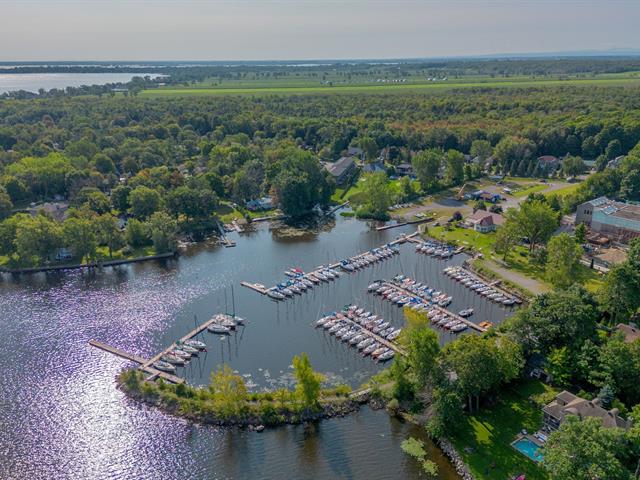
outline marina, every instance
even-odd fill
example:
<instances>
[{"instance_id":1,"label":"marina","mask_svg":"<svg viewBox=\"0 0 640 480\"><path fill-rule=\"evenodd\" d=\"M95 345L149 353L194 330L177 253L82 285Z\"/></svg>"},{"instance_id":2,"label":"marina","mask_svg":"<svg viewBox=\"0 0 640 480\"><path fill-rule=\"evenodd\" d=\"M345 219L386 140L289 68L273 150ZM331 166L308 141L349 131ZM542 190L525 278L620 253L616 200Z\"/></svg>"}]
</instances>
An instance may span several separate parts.
<instances>
[{"instance_id":1,"label":"marina","mask_svg":"<svg viewBox=\"0 0 640 480\"><path fill-rule=\"evenodd\" d=\"M435 312L448 319L452 322L457 322L457 325L463 325L479 332L485 332L487 329L458 314L453 313L444 307L441 300L435 300L434 297L439 298L449 299L449 297L440 297L447 294L438 293L437 297L432 295L433 291L427 294L421 292L427 292L428 288L422 291L416 289L412 290L411 287L414 283L403 282L404 278L398 278L404 276L400 276L391 281L385 281L383 280L369 287L369 292L380 294L387 300L392 301L397 297L402 297L393 302L400 306L426 312ZM459 327L454 330L454 324L447 328L456 333L463 331L465 329ZM391 296L389 292L393 292L402 295ZM375 290L372 286L376 285Z\"/></svg>"}]
</instances>

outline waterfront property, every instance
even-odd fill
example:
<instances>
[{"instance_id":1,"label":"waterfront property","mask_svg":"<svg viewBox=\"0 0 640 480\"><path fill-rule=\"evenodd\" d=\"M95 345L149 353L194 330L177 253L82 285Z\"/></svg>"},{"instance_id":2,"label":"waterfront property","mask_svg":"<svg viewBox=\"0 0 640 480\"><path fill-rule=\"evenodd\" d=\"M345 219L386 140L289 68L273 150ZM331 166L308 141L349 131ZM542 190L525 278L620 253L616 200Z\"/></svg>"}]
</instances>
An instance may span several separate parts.
<instances>
[{"instance_id":1,"label":"waterfront property","mask_svg":"<svg viewBox=\"0 0 640 480\"><path fill-rule=\"evenodd\" d=\"M466 223L475 231L482 233L486 233L494 231L504 223L504 219L500 214L489 212L482 210L478 210L466 218Z\"/></svg>"},{"instance_id":2,"label":"waterfront property","mask_svg":"<svg viewBox=\"0 0 640 480\"><path fill-rule=\"evenodd\" d=\"M640 236L640 206L628 203L615 201L603 196L593 199L581 204L577 207L575 224L585 223L591 231L615 240L625 243L636 237Z\"/></svg>"},{"instance_id":3,"label":"waterfront property","mask_svg":"<svg viewBox=\"0 0 640 480\"><path fill-rule=\"evenodd\" d=\"M331 176L335 179L336 185L343 185L350 177L354 172L356 168L356 159L351 156L345 156L332 163L326 163L325 167Z\"/></svg>"},{"instance_id":4,"label":"waterfront property","mask_svg":"<svg viewBox=\"0 0 640 480\"><path fill-rule=\"evenodd\" d=\"M577 396L567 391L562 391L557 395L555 399L543 408L543 421L544 429L548 431L552 431L557 429L567 416L576 416L581 419L588 417L595 417L601 419L605 427L617 427L625 429L629 429L632 424L632 418L626 420L619 415L619 411L616 407L610 410L603 408L599 399L588 400Z\"/></svg>"}]
</instances>

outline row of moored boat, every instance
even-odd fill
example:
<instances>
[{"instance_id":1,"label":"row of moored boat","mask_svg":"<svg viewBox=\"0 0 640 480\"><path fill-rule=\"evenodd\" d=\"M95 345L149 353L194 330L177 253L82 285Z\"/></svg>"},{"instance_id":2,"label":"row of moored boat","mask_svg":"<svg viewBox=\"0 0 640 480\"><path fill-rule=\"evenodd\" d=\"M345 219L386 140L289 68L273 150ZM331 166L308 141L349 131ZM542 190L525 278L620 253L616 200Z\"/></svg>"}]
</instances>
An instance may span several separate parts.
<instances>
[{"instance_id":1,"label":"row of moored boat","mask_svg":"<svg viewBox=\"0 0 640 480\"><path fill-rule=\"evenodd\" d=\"M325 315L316 322L316 327L321 327L340 340L358 349L365 356L370 356L379 361L385 361L393 358L395 352L390 348L382 344L376 337L382 338L391 342L397 339L401 333L401 329L397 329L382 318L355 305L351 305L341 312L335 312Z\"/></svg>"},{"instance_id":2,"label":"row of moored boat","mask_svg":"<svg viewBox=\"0 0 640 480\"><path fill-rule=\"evenodd\" d=\"M200 352L206 351L206 344L201 341L191 339L183 342L177 342L175 348L162 355L160 359L151 365L157 370L169 373L176 373L176 366L185 366L193 357L197 357Z\"/></svg>"},{"instance_id":3,"label":"row of moored boat","mask_svg":"<svg viewBox=\"0 0 640 480\"><path fill-rule=\"evenodd\" d=\"M367 252L365 252L350 259L344 259L339 262L341 268L347 272L352 272L389 258L401 252L398 248L389 244L382 247L375 248Z\"/></svg>"},{"instance_id":4,"label":"row of moored boat","mask_svg":"<svg viewBox=\"0 0 640 480\"><path fill-rule=\"evenodd\" d=\"M443 243L434 241L427 241L423 242L417 243L415 248L417 253L422 253L433 256L439 258L449 258L453 256L456 252L453 247Z\"/></svg>"},{"instance_id":5,"label":"row of moored boat","mask_svg":"<svg viewBox=\"0 0 640 480\"><path fill-rule=\"evenodd\" d=\"M466 287L485 297L489 300L505 305L509 306L522 302L516 297L509 296L493 288L482 281L462 268L450 266L444 269L443 272Z\"/></svg>"},{"instance_id":6,"label":"row of moored boat","mask_svg":"<svg viewBox=\"0 0 640 480\"><path fill-rule=\"evenodd\" d=\"M335 280L340 276L340 272L329 267L321 266L313 272L307 273L298 268L292 268L284 272L289 279L278 284L267 291L267 295L271 298L277 300L281 300L305 293L320 283L326 283Z\"/></svg>"},{"instance_id":7,"label":"row of moored boat","mask_svg":"<svg viewBox=\"0 0 640 480\"><path fill-rule=\"evenodd\" d=\"M369 285L368 290L370 292L378 294L389 301L399 306L405 306L416 307L425 303L430 304L436 304L444 308L452 302L452 297L443 292L439 291L434 288L403 275L398 275L390 282L379 281Z\"/></svg>"}]
</instances>

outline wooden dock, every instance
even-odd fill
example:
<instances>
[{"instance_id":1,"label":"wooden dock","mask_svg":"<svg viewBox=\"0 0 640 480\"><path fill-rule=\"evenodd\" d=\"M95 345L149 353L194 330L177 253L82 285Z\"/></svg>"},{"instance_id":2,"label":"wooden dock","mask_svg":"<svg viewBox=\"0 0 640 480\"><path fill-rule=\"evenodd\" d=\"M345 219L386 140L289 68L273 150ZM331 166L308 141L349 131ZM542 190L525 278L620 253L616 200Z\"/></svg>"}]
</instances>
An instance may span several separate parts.
<instances>
[{"instance_id":1,"label":"wooden dock","mask_svg":"<svg viewBox=\"0 0 640 480\"><path fill-rule=\"evenodd\" d=\"M404 356L406 356L407 352L396 344L370 331L363 328L356 322L345 316L343 320L348 321L352 326L356 326L360 328L362 333L371 337L375 339L379 344L383 345Z\"/></svg>"},{"instance_id":2,"label":"wooden dock","mask_svg":"<svg viewBox=\"0 0 640 480\"><path fill-rule=\"evenodd\" d=\"M447 315L458 321L459 321L465 324L469 327L481 333L487 331L487 329L483 328L471 321L445 308L435 304L428 305L428 301L422 299L417 295L415 293L400 286L394 282L383 281L386 286L394 288L413 298L417 298L424 304L441 312L442 313Z\"/></svg>"},{"instance_id":3,"label":"wooden dock","mask_svg":"<svg viewBox=\"0 0 640 480\"><path fill-rule=\"evenodd\" d=\"M159 360L161 357L177 347L177 343L179 342L182 343L194 337L203 331L207 329L208 326L215 322L216 319L214 315L207 321L201 324L197 327L179 339L179 341L173 343L169 346L157 354L153 357L142 364L141 368L147 368L155 362Z\"/></svg>"},{"instance_id":4,"label":"wooden dock","mask_svg":"<svg viewBox=\"0 0 640 480\"><path fill-rule=\"evenodd\" d=\"M520 294L511 292L500 286L497 286L501 283L500 279L495 280L491 280L480 275L475 272L468 269L463 266L459 267L460 272L470 276L479 282L484 283L504 296L510 297L516 300L516 302L520 304L526 301Z\"/></svg>"},{"instance_id":5,"label":"wooden dock","mask_svg":"<svg viewBox=\"0 0 640 480\"><path fill-rule=\"evenodd\" d=\"M98 341L90 340L89 344L94 347L102 350L122 358L139 364L139 369L150 375L146 380L152 380L157 378L161 378L174 384L184 383L184 379L172 374L158 370L150 366L144 366L149 361L139 356L134 355Z\"/></svg>"},{"instance_id":6,"label":"wooden dock","mask_svg":"<svg viewBox=\"0 0 640 480\"><path fill-rule=\"evenodd\" d=\"M266 295L268 291L275 289L275 287L266 287L261 284L244 281L240 282L240 285L255 291L263 295ZM393 246L404 243L407 241L415 241L414 238L418 233L417 231L409 235L400 235L397 239L377 248L382 248L386 246ZM314 275L320 270L315 270L313 271L303 273L304 276L310 279L313 279L314 283L318 284L324 282ZM347 259L348 261L352 262L362 258L369 254L370 250L365 252L362 252ZM342 264L339 262L328 264L329 268L338 270Z\"/></svg>"}]
</instances>

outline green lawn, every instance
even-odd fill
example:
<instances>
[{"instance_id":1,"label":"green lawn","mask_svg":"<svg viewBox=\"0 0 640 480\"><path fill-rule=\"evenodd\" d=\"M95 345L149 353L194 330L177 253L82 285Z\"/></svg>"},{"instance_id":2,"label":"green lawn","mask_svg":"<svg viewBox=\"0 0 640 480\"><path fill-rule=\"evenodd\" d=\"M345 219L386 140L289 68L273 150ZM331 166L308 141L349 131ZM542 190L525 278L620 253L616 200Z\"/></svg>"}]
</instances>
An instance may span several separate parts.
<instances>
[{"instance_id":1,"label":"green lawn","mask_svg":"<svg viewBox=\"0 0 640 480\"><path fill-rule=\"evenodd\" d=\"M453 227L450 231L442 226L428 228L427 236L440 240L454 242L460 246L470 247L482 253L486 256L491 256L493 245L495 242L495 233L480 233L470 229Z\"/></svg>"},{"instance_id":2,"label":"green lawn","mask_svg":"<svg viewBox=\"0 0 640 480\"><path fill-rule=\"evenodd\" d=\"M581 183L579 182L577 183L571 184L567 186L557 190L546 193L545 194L546 196L555 195L562 197L569 194L573 193L577 190Z\"/></svg>"},{"instance_id":3,"label":"green lawn","mask_svg":"<svg viewBox=\"0 0 640 480\"><path fill-rule=\"evenodd\" d=\"M550 79L497 80L489 81L464 81L440 83L404 84L363 84L330 86L324 85L293 85L283 86L286 82L261 86L257 85L232 87L213 87L209 85L182 87L172 87L145 90L140 93L141 96L161 96L165 97L178 96L242 95L275 94L295 95L304 94L321 94L380 93L384 94L414 92L422 93L447 91L453 89L466 88L521 87L530 87L579 85L590 86L596 85L607 86L635 86L640 85L640 79L627 77L620 78L590 79L570 79L566 80Z\"/></svg>"},{"instance_id":4,"label":"green lawn","mask_svg":"<svg viewBox=\"0 0 640 480\"><path fill-rule=\"evenodd\" d=\"M523 185L522 188L512 193L513 196L518 198L527 196L533 193L537 193L544 190L548 188L547 184L538 183L538 184Z\"/></svg>"},{"instance_id":5,"label":"green lawn","mask_svg":"<svg viewBox=\"0 0 640 480\"><path fill-rule=\"evenodd\" d=\"M511 478L515 475L525 473L527 480L542 480L548 478L542 468L510 446L522 428L534 433L541 427L542 415L540 407L530 400L530 396L539 395L552 389L536 380L532 380L501 393L498 401L494 406L483 408L476 414L460 417L461 424L458 433L451 439L454 444L475 477L482 480L503 480Z\"/></svg>"}]
</instances>

